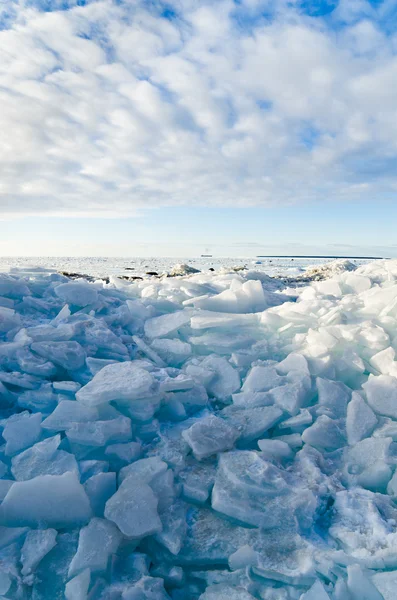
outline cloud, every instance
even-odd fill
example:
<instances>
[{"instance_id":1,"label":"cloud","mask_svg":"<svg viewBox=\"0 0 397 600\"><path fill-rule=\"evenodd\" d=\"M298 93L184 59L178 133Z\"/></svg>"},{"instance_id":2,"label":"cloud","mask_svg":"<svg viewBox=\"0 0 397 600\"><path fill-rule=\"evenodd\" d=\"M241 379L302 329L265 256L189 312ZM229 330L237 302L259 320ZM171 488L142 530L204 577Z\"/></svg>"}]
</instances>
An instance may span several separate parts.
<instances>
[{"instance_id":1,"label":"cloud","mask_svg":"<svg viewBox=\"0 0 397 600\"><path fill-rule=\"evenodd\" d=\"M114 2L54 2L49 0L13 4L0 17L0 209L3 216L33 215L128 216L143 208L188 205L255 206L335 199L367 200L393 196L397 190L397 86L397 38L385 29L393 19L391 4L361 0L327 1L243 0L238 4L228 0L207 1L177 0L166 5L158 1Z\"/></svg>"}]
</instances>

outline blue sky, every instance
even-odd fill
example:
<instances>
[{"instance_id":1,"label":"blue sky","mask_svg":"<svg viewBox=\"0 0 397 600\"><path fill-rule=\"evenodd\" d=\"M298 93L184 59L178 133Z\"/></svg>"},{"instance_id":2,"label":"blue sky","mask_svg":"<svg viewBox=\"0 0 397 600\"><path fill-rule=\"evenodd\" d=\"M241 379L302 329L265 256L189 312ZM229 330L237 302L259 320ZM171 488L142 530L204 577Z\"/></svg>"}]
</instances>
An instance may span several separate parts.
<instances>
[{"instance_id":1,"label":"blue sky","mask_svg":"<svg viewBox=\"0 0 397 600\"><path fill-rule=\"evenodd\" d=\"M208 251L217 255L295 254L362 254L397 256L393 226L397 221L397 2L393 0L196 0L151 1L23 0L1 4L0 24L0 253L4 255L196 255Z\"/></svg>"}]
</instances>

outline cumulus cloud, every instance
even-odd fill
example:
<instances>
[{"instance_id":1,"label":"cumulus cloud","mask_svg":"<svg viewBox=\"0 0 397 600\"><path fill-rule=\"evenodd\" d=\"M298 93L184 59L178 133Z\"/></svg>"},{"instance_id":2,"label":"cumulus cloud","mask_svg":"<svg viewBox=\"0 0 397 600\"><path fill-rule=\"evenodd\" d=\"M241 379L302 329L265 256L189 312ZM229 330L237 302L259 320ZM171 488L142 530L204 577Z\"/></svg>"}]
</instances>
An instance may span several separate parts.
<instances>
[{"instance_id":1,"label":"cumulus cloud","mask_svg":"<svg viewBox=\"0 0 397 600\"><path fill-rule=\"evenodd\" d=\"M397 190L397 57L397 36L387 31L394 14L391 3L365 0L272 0L205 0L175 0L166 4L155 0L79 2L35 1L8 4L0 19L0 211L7 216L47 214L112 216L131 215L142 208L185 205L250 206L332 199L373 199L392 196Z\"/></svg>"}]
</instances>

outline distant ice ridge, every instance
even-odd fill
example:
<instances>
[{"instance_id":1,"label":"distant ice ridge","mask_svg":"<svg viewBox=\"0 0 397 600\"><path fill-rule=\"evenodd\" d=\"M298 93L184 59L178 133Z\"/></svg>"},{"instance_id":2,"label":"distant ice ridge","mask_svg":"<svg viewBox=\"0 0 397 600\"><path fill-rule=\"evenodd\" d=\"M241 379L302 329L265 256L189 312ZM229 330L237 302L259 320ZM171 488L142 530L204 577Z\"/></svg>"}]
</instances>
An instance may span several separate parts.
<instances>
[{"instance_id":1,"label":"distant ice ridge","mask_svg":"<svg viewBox=\"0 0 397 600\"><path fill-rule=\"evenodd\" d=\"M397 261L380 261L356 268L331 269L332 277L292 289L256 270L188 274L162 279L149 278L131 283L110 276L110 282L73 279L42 269L0 275L0 424L2 439L0 462L0 598L22 600L396 600L397 589Z\"/></svg>"}]
</instances>

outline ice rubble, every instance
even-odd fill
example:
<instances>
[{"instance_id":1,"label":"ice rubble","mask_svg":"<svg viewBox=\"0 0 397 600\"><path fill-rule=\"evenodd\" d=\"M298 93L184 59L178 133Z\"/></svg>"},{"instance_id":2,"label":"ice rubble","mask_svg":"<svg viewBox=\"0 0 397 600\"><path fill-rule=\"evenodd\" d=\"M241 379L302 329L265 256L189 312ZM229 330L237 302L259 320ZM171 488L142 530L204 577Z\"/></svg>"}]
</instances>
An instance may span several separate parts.
<instances>
[{"instance_id":1,"label":"ice rubble","mask_svg":"<svg viewBox=\"0 0 397 600\"><path fill-rule=\"evenodd\" d=\"M329 279L315 276L307 287L289 288L257 271L195 273L182 268L172 278L146 279L130 283L111 276L109 282L67 278L43 269L0 275L0 434L0 597L18 600L167 600L396 600L397 588L397 261L380 261L352 270L349 264L328 270Z\"/></svg>"}]
</instances>

